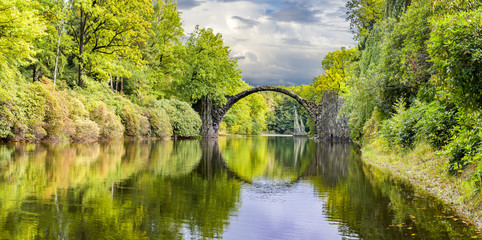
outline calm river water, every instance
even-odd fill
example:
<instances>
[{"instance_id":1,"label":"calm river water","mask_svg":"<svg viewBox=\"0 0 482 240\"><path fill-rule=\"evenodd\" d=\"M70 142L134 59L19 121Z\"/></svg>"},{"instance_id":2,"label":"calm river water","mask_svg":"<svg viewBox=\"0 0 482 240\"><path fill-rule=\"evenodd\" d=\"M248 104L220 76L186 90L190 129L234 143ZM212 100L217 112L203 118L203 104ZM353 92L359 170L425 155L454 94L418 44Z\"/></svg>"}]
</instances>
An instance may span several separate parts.
<instances>
[{"instance_id":1,"label":"calm river water","mask_svg":"<svg viewBox=\"0 0 482 240\"><path fill-rule=\"evenodd\" d=\"M0 239L238 239L243 240L270 239L478 239L479 235L474 227L435 200L380 172L361 163L358 152L348 144L321 144L305 138L270 136L252 137L221 137L216 141L145 141L73 144L30 144L0 145Z\"/></svg>"}]
</instances>

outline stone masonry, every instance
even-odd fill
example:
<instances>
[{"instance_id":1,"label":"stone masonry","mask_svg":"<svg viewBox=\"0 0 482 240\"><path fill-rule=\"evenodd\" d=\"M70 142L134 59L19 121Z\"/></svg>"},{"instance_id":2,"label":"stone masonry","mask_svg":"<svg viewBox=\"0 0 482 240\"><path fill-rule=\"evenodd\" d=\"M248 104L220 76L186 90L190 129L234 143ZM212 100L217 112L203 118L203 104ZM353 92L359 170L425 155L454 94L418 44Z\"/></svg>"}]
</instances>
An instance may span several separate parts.
<instances>
[{"instance_id":1,"label":"stone masonry","mask_svg":"<svg viewBox=\"0 0 482 240\"><path fill-rule=\"evenodd\" d=\"M218 106L214 105L211 100L207 97L197 102L193 107L199 114L202 121L202 125L200 131L200 135L204 138L217 138L220 124L226 113L236 102L249 95L257 92L266 91L272 91L282 93L293 98L305 108L313 120L317 130L317 134L316 138L323 141L332 141L336 142L349 141L348 118L340 114L340 109L345 101L332 92L328 92L323 95L321 104L306 100L291 91L279 87L267 86L262 86L249 89L234 95L230 95L226 96L226 104Z\"/></svg>"}]
</instances>

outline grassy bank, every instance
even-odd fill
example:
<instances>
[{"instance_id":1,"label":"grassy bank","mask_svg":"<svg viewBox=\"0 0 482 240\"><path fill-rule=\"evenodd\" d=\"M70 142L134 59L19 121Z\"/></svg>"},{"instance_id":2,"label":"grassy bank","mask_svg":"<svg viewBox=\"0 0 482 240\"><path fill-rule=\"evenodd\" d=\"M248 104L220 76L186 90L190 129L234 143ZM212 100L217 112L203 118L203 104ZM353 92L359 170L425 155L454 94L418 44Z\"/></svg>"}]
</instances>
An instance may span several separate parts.
<instances>
[{"instance_id":1,"label":"grassy bank","mask_svg":"<svg viewBox=\"0 0 482 240\"><path fill-rule=\"evenodd\" d=\"M482 196L473 190L474 186L470 179L473 175L474 169L467 169L462 173L456 176L449 174L447 166L448 162L447 158L431 148L428 144L420 143L410 150L400 149L387 149L381 139L377 139L366 145L362 148L362 159L368 164L385 169L394 174L400 177L408 180L415 185L423 189L432 195L442 200L462 215L477 225L478 229L482 230Z\"/></svg>"}]
</instances>

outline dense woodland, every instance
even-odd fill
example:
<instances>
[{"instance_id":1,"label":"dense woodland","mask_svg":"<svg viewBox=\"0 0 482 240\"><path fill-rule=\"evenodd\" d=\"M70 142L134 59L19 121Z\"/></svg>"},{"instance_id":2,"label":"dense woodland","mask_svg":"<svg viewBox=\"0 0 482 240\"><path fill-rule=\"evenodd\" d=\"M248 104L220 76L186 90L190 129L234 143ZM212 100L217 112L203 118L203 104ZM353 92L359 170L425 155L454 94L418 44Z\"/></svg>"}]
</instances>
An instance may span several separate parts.
<instances>
[{"instance_id":1,"label":"dense woodland","mask_svg":"<svg viewBox=\"0 0 482 240\"><path fill-rule=\"evenodd\" d=\"M244 82L236 61L230 57L229 47L224 44L221 34L198 26L193 33L185 34L176 4L170 0L157 1L154 5L151 0L128 1L124 0L2 0L0 4L0 138L7 141L70 140L76 141L146 137L197 136L201 122L191 105L208 96L216 104L225 103L225 95L234 94L250 87ZM424 144L445 156L451 173L458 174L469 166L473 172L473 182L478 190L482 183L482 117L482 3L477 0L352 0L347 3L348 19L358 45L350 49L342 48L327 55L321 62L324 74L314 78L311 86L287 87L310 101L320 102L324 92L333 91L345 99L344 114L350 117L351 138L360 145L372 144L380 148L403 152ZM228 112L221 126L221 131L236 134L258 134L262 132L291 133L293 126L292 110L295 104L313 133L312 122L295 101L275 93L252 94L238 103Z\"/></svg>"},{"instance_id":2,"label":"dense woodland","mask_svg":"<svg viewBox=\"0 0 482 240\"><path fill-rule=\"evenodd\" d=\"M455 175L469 175L470 188L480 191L482 183L482 92L482 2L475 0L352 0L347 4L348 15L358 46L351 50L342 49L332 54L334 61L325 58L323 62L326 75L319 77L313 84L322 87L337 82L329 79L330 75L341 76L340 84L327 87L339 91L346 100L345 112L350 118L351 137L356 142L364 146L369 145L387 152L406 153L426 147L437 154L433 155L446 159L448 172Z\"/></svg>"}]
</instances>

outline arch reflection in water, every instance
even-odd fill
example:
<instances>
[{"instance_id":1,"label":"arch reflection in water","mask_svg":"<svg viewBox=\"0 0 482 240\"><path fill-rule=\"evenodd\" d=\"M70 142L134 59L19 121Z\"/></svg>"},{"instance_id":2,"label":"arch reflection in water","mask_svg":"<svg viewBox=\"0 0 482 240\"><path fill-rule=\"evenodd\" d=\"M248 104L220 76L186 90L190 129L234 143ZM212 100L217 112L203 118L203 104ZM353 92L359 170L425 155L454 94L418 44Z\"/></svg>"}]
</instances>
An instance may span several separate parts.
<instances>
[{"instance_id":1,"label":"arch reflection in water","mask_svg":"<svg viewBox=\"0 0 482 240\"><path fill-rule=\"evenodd\" d=\"M480 238L477 229L455 215L455 213L435 199L411 188L405 183L377 170L364 165L360 160L360 154L352 146L345 144L331 144L315 143L309 140L304 143L291 138L276 137L272 139L259 137L220 139L221 152L229 168L240 175L253 180L254 184L242 186L242 204L236 218L231 220L231 225L223 235L228 239L388 239L461 239ZM287 166L294 166L290 171L280 171L275 169L283 169ZM310 152L297 159L295 155L304 151ZM289 184L276 185L280 179ZM241 152L240 156L236 156L233 152ZM275 159L262 161L258 158ZM261 179L264 184L256 184ZM282 172L286 174L273 174Z\"/></svg>"},{"instance_id":2,"label":"arch reflection in water","mask_svg":"<svg viewBox=\"0 0 482 240\"><path fill-rule=\"evenodd\" d=\"M237 138L228 137L213 141L147 141L77 144L32 144L0 145L0 239L7 239L192 239L341 239L345 238L376 239L466 239L476 235L476 231L432 199L410 189L386 175L364 165L358 160L359 154L348 145L316 143L307 139L295 139L288 137L259 137Z\"/></svg>"},{"instance_id":3,"label":"arch reflection in water","mask_svg":"<svg viewBox=\"0 0 482 240\"><path fill-rule=\"evenodd\" d=\"M294 181L302 176L307 171L316 152L316 143L305 138L281 137L272 137L255 136L251 137L239 137L219 138L219 145L222 156L228 168L244 179L251 181L258 180L283 181Z\"/></svg>"}]
</instances>

